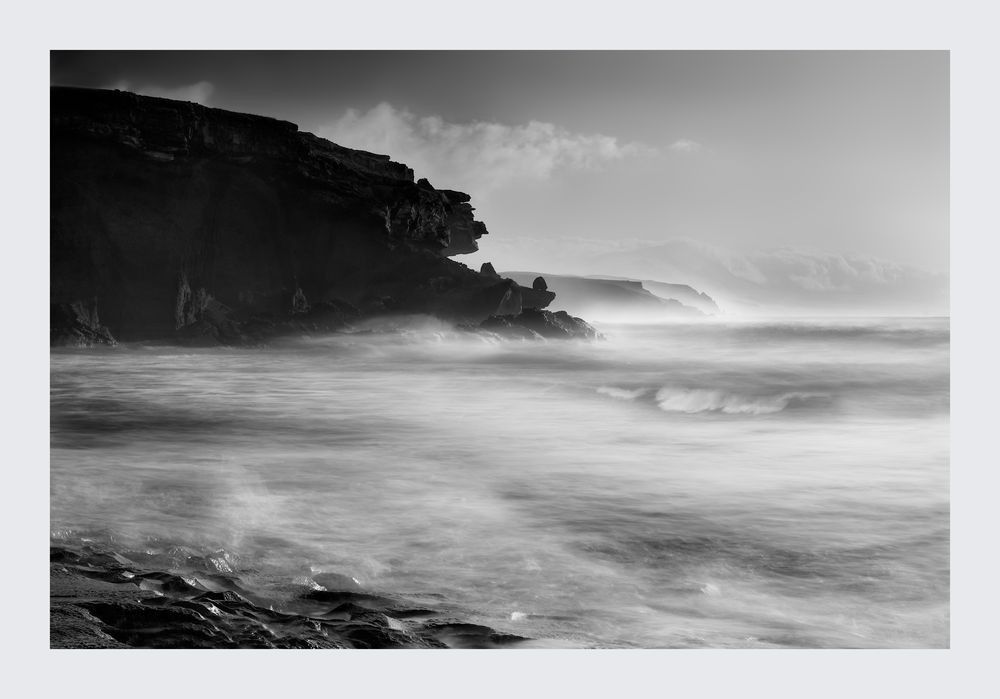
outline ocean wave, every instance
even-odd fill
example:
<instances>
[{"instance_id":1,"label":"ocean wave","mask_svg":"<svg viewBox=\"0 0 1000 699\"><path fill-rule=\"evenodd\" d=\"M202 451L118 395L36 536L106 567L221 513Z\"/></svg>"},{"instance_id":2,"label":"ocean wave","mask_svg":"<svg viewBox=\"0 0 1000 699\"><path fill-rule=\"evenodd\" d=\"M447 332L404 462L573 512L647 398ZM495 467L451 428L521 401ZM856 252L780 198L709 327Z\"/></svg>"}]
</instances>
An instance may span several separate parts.
<instances>
[{"instance_id":1,"label":"ocean wave","mask_svg":"<svg viewBox=\"0 0 1000 699\"><path fill-rule=\"evenodd\" d=\"M776 413L784 410L794 401L799 401L815 396L806 393L792 392L775 395L756 397L727 392L722 390L688 389L672 387L663 387L657 391L655 399L661 410L668 412L699 413L706 412L719 412L727 414L742 414L755 415Z\"/></svg>"},{"instance_id":2,"label":"ocean wave","mask_svg":"<svg viewBox=\"0 0 1000 699\"><path fill-rule=\"evenodd\" d=\"M658 389L646 387L628 388L611 385L602 385L595 389L597 393L619 400L633 402L654 392L652 399L659 408L665 412L698 413L718 412L728 414L757 415L776 413L785 410L789 405L815 398L825 398L825 395L802 392L789 392L760 396L753 396L722 390L712 389L687 388L672 386L664 386Z\"/></svg>"}]
</instances>

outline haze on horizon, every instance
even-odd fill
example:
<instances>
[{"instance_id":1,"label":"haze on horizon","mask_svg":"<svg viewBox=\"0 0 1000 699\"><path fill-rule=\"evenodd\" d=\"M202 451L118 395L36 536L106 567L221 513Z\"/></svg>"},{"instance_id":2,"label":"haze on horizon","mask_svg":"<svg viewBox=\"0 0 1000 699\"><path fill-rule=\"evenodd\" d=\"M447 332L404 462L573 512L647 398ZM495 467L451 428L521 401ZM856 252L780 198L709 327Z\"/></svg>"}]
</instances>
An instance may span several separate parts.
<instances>
[{"instance_id":1,"label":"haze on horizon","mask_svg":"<svg viewBox=\"0 0 1000 699\"><path fill-rule=\"evenodd\" d=\"M949 260L949 54L945 51L367 52L55 52L51 54L51 84L123 89L285 119L343 145L387 154L439 187L467 191L489 231L479 253L456 258L472 267L491 260L497 269L574 274L610 274L688 283L714 294L795 307L825 306L817 300L834 297L864 309L946 313Z\"/></svg>"}]
</instances>

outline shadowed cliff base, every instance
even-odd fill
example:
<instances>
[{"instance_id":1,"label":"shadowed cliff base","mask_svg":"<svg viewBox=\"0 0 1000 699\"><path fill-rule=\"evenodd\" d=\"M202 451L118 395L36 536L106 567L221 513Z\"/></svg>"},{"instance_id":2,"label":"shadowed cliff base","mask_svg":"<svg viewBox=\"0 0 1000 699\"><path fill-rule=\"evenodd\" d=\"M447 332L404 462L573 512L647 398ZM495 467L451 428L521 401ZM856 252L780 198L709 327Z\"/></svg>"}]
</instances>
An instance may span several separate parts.
<instances>
[{"instance_id":1,"label":"shadowed cliff base","mask_svg":"<svg viewBox=\"0 0 1000 699\"><path fill-rule=\"evenodd\" d=\"M523 286L488 269L477 272L448 258L475 250L487 227L475 218L468 194L434 187L425 178L414 182L413 170L384 156L337 146L283 121L117 91L54 87L51 91L51 343L86 346L143 340L201 344L255 344L275 334L336 331L361 318L404 313L430 314L454 322L475 325L494 315L517 317L524 309L542 310L556 298L550 290Z\"/></svg>"}]
</instances>

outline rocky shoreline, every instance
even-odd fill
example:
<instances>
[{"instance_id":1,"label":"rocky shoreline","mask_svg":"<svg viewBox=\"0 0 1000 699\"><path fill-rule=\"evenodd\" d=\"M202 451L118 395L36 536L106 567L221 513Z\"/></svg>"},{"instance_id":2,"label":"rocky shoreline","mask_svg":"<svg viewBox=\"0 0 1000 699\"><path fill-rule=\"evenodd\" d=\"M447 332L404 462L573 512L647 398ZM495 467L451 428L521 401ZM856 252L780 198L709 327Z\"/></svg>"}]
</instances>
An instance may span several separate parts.
<instances>
[{"instance_id":1,"label":"rocky shoreline","mask_svg":"<svg viewBox=\"0 0 1000 699\"><path fill-rule=\"evenodd\" d=\"M283 648L287 649L334 648L507 648L525 644L529 639L465 621L448 612L362 590L350 577L328 574L299 588L298 594L277 599L253 593L224 562L177 547L162 551L143 550L119 552L94 546L61 544L50 548L50 648Z\"/></svg>"}]
</instances>

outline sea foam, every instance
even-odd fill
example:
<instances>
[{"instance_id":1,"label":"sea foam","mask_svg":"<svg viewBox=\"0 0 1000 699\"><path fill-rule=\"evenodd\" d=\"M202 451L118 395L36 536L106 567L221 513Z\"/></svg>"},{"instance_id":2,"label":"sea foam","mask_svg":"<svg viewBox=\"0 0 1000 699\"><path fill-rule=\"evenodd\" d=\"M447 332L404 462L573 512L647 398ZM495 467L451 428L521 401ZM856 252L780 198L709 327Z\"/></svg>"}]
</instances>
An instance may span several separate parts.
<instances>
[{"instance_id":1,"label":"sea foam","mask_svg":"<svg viewBox=\"0 0 1000 699\"><path fill-rule=\"evenodd\" d=\"M809 394L795 392L759 397L753 397L719 390L689 389L671 387L667 386L657 390L656 401L661 410L669 412L699 413L704 412L720 412L728 414L746 414L755 415L776 413L785 409L792 400L810 398Z\"/></svg>"},{"instance_id":2,"label":"sea foam","mask_svg":"<svg viewBox=\"0 0 1000 699\"><path fill-rule=\"evenodd\" d=\"M612 386L601 386L597 389L597 393L607 395L613 398L631 401L647 393L648 389L643 388L632 390L624 389Z\"/></svg>"}]
</instances>

